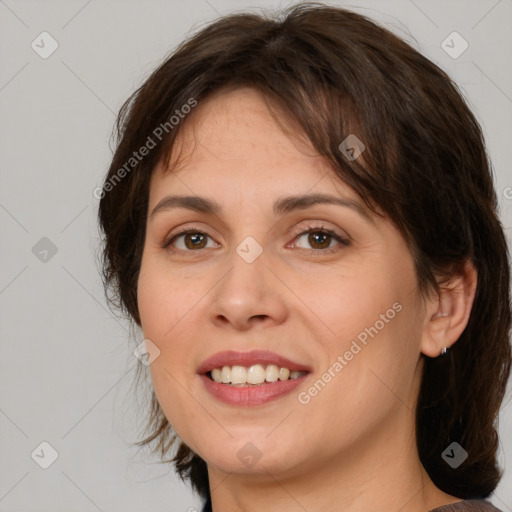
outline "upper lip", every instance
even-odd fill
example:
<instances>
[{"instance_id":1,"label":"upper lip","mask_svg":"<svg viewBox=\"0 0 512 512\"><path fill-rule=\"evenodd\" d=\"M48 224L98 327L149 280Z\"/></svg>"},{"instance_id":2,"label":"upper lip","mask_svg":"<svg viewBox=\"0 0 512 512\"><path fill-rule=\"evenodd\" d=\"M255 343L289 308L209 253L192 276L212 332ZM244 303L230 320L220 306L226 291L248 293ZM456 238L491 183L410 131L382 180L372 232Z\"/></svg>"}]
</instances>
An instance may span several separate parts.
<instances>
[{"instance_id":1,"label":"upper lip","mask_svg":"<svg viewBox=\"0 0 512 512\"><path fill-rule=\"evenodd\" d=\"M224 366L231 366L235 365L246 366L250 366L258 364L265 365L273 364L279 367L285 367L292 371L302 371L311 372L310 366L295 362L276 353L263 350L253 350L248 352L230 351L219 352L208 358L201 364L197 370L199 374L205 374L216 368L221 368Z\"/></svg>"}]
</instances>

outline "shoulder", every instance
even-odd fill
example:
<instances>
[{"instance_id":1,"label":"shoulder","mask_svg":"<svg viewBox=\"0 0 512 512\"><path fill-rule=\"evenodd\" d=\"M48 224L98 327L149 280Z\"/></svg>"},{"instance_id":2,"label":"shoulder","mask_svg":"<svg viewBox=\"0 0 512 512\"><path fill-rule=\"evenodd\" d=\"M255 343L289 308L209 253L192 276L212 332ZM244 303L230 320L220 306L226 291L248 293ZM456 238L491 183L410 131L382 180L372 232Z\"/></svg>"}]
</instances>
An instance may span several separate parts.
<instances>
[{"instance_id":1,"label":"shoulder","mask_svg":"<svg viewBox=\"0 0 512 512\"><path fill-rule=\"evenodd\" d=\"M485 500L464 500L459 502L439 507L432 509L428 512L503 512L494 506L489 502Z\"/></svg>"}]
</instances>

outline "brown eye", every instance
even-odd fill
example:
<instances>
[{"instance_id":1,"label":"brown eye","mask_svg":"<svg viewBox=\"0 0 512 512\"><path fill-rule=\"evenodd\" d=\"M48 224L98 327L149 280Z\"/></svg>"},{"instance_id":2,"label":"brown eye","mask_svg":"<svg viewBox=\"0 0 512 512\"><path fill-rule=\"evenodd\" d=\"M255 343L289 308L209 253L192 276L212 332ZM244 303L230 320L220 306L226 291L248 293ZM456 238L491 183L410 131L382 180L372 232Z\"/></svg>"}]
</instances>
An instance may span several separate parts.
<instances>
[{"instance_id":1,"label":"brown eye","mask_svg":"<svg viewBox=\"0 0 512 512\"><path fill-rule=\"evenodd\" d=\"M199 248L203 248L205 245L206 236L202 233L188 233L184 235L185 246L188 248L193 250Z\"/></svg>"},{"instance_id":2,"label":"brown eye","mask_svg":"<svg viewBox=\"0 0 512 512\"><path fill-rule=\"evenodd\" d=\"M308 241L312 246L313 248L320 249L324 249L329 247L332 240L332 235L324 232L310 232L308 235Z\"/></svg>"},{"instance_id":3,"label":"brown eye","mask_svg":"<svg viewBox=\"0 0 512 512\"><path fill-rule=\"evenodd\" d=\"M299 240L307 235L307 242L310 246L310 248L304 247L299 247L307 250L323 253L330 253L339 250L340 246L348 246L350 242L331 230L321 227L311 227L297 235L296 240ZM339 243L332 245L331 244L333 240Z\"/></svg>"},{"instance_id":4,"label":"brown eye","mask_svg":"<svg viewBox=\"0 0 512 512\"><path fill-rule=\"evenodd\" d=\"M207 234L200 231L190 229L190 230L183 231L177 234L172 236L169 240L164 243L163 247L166 248L172 246L172 250L193 251L205 248L209 237ZM177 243L180 239L184 239L182 243Z\"/></svg>"}]
</instances>

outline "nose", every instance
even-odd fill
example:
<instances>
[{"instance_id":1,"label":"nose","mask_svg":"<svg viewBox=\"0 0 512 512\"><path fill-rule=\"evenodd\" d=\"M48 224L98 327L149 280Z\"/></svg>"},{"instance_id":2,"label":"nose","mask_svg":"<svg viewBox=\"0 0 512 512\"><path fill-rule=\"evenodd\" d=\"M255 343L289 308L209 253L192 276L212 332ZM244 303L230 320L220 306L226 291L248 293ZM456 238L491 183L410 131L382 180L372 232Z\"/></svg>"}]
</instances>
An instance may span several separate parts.
<instances>
[{"instance_id":1,"label":"nose","mask_svg":"<svg viewBox=\"0 0 512 512\"><path fill-rule=\"evenodd\" d=\"M211 293L210 320L218 327L229 328L233 330L246 331L257 326L264 327L281 324L287 316L287 309L284 295L287 289L279 279L264 251L252 262L247 261L234 250L227 264L227 269Z\"/></svg>"}]
</instances>

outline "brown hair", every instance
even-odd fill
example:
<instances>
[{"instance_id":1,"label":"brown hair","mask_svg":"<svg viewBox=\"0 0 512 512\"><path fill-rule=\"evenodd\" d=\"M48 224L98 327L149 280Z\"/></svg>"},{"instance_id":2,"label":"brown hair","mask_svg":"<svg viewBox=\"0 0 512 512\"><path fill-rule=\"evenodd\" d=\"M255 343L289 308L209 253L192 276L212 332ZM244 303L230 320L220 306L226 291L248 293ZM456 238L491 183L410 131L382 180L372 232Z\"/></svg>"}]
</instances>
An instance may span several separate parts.
<instances>
[{"instance_id":1,"label":"brown hair","mask_svg":"<svg viewBox=\"0 0 512 512\"><path fill-rule=\"evenodd\" d=\"M496 461L499 440L496 422L510 372L511 352L509 333L511 318L508 248L499 218L491 168L480 127L453 81L439 68L398 37L360 14L314 2L291 6L279 17L240 12L218 19L184 41L122 106L116 123L117 147L103 188L98 220L104 233L102 268L107 299L140 325L136 293L145 233L150 178L156 163L169 156L176 137L186 120L170 124L172 115L187 112L182 106L203 100L222 89L249 86L261 92L266 100L286 113L316 149L330 163L338 177L354 189L375 213L380 208L401 232L412 253L421 293L440 289L436 278L457 273L469 259L479 272L475 299L467 327L446 357L425 359L416 415L416 434L420 460L436 486L445 492L464 499L489 497L503 475ZM172 460L182 478L188 478L202 496L209 496L206 462L181 442ZM137 445L156 443L154 450L164 457L177 440L153 393L148 428L153 431ZM366 144L364 159L348 160L338 147L351 132ZM455 440L469 453L468 459L454 471L440 455ZM147 155L126 167L134 151L158 137L158 143Z\"/></svg>"}]
</instances>

